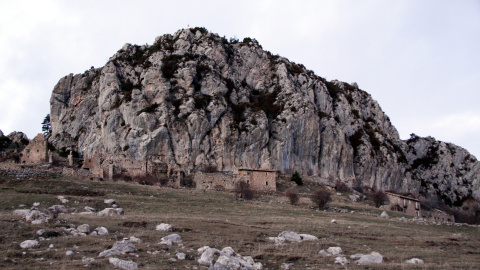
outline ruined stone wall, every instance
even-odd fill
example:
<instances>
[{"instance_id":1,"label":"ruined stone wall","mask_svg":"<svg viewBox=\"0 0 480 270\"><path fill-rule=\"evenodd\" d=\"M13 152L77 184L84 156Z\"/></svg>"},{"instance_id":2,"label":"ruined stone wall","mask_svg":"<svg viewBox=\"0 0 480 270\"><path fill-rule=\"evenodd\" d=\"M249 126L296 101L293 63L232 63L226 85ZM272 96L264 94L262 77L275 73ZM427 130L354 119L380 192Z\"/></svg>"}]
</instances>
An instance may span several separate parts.
<instances>
[{"instance_id":1,"label":"ruined stone wall","mask_svg":"<svg viewBox=\"0 0 480 270\"><path fill-rule=\"evenodd\" d=\"M21 159L21 163L26 164L38 164L45 163L47 160L47 151L45 137L43 134L39 133L35 138L29 141L29 143L22 152Z\"/></svg>"},{"instance_id":2,"label":"ruined stone wall","mask_svg":"<svg viewBox=\"0 0 480 270\"><path fill-rule=\"evenodd\" d=\"M444 212L439 210L436 210L431 213L431 218L436 222L444 223L447 222L455 223L455 217Z\"/></svg>"},{"instance_id":3,"label":"ruined stone wall","mask_svg":"<svg viewBox=\"0 0 480 270\"><path fill-rule=\"evenodd\" d=\"M19 164L14 162L15 161L9 160L0 163L0 170L15 170L19 169Z\"/></svg>"},{"instance_id":4,"label":"ruined stone wall","mask_svg":"<svg viewBox=\"0 0 480 270\"><path fill-rule=\"evenodd\" d=\"M20 169L16 170L0 170L0 176L12 177L15 178L19 179L36 178L55 178L59 177L63 174L59 172L43 171L39 170L23 169Z\"/></svg>"},{"instance_id":5,"label":"ruined stone wall","mask_svg":"<svg viewBox=\"0 0 480 270\"><path fill-rule=\"evenodd\" d=\"M221 172L209 173L198 171L194 173L194 181L196 184L196 188L206 190L204 189L215 190L233 190L235 187L235 181L232 173L226 172Z\"/></svg>"},{"instance_id":6,"label":"ruined stone wall","mask_svg":"<svg viewBox=\"0 0 480 270\"><path fill-rule=\"evenodd\" d=\"M121 156L112 156L105 158L100 154L94 153L90 156L84 154L84 159L82 168L90 171L93 176L101 178L108 178L112 176L111 174L118 174L122 173L127 174L131 176L136 176L144 174L146 169L145 162L132 159ZM114 166L112 171L111 166Z\"/></svg>"}]
</instances>

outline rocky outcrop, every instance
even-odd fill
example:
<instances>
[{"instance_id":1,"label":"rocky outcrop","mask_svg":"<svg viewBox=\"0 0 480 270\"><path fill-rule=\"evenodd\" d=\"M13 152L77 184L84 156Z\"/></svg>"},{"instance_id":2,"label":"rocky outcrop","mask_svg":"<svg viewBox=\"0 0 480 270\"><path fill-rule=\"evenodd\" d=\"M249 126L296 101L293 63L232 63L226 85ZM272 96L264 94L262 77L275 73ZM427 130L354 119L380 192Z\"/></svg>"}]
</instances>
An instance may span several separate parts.
<instances>
[{"instance_id":1,"label":"rocky outcrop","mask_svg":"<svg viewBox=\"0 0 480 270\"><path fill-rule=\"evenodd\" d=\"M480 198L478 162L462 148L427 138L405 141L400 140L397 130L375 100L355 83L350 84L334 80L329 82L300 65L266 51L253 39L227 40L202 28L180 30L174 34L158 37L152 45L141 46L126 44L101 68L91 69L82 74L64 76L54 88L51 99L51 114L52 134L48 141L58 150L64 150L73 145L74 151L88 157L95 156L98 163L106 169L110 163L121 164L126 169L126 161L141 165L152 154L161 155L170 166L187 172L213 165L221 171L233 171L235 167L261 168L289 172L297 171L316 180L340 180L351 186L374 186L378 188L428 195L440 194L455 205L471 197ZM439 157L430 164L427 159L436 153Z\"/></svg>"}]
</instances>

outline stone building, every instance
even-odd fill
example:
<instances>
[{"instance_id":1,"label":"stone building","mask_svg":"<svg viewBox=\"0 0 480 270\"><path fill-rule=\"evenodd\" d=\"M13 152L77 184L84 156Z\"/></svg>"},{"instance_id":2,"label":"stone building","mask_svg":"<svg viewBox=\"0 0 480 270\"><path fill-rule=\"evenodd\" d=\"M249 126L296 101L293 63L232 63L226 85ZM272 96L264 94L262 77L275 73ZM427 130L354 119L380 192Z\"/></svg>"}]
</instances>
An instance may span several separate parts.
<instances>
[{"instance_id":1,"label":"stone building","mask_svg":"<svg viewBox=\"0 0 480 270\"><path fill-rule=\"evenodd\" d=\"M276 182L278 175L276 171L270 170L258 169L254 169L240 168L234 172L235 181L244 181L250 185L251 189L259 191L276 191Z\"/></svg>"},{"instance_id":2,"label":"stone building","mask_svg":"<svg viewBox=\"0 0 480 270\"><path fill-rule=\"evenodd\" d=\"M43 134L39 133L36 137L29 141L29 143L22 152L21 157L21 163L28 164L39 164L44 163L48 161L47 149L46 144L45 137Z\"/></svg>"},{"instance_id":3,"label":"stone building","mask_svg":"<svg viewBox=\"0 0 480 270\"><path fill-rule=\"evenodd\" d=\"M452 215L450 215L443 211L436 209L434 209L431 213L431 220L432 218L435 222L444 223L446 222L455 223L455 217Z\"/></svg>"},{"instance_id":4,"label":"stone building","mask_svg":"<svg viewBox=\"0 0 480 270\"><path fill-rule=\"evenodd\" d=\"M249 184L252 190L261 191L276 191L276 182L278 175L276 171L270 170L241 168L233 171L235 172L212 172L214 173L199 171L194 172L194 180L197 189L224 190L231 190L235 189L235 184L239 181L243 181Z\"/></svg>"},{"instance_id":5,"label":"stone building","mask_svg":"<svg viewBox=\"0 0 480 270\"><path fill-rule=\"evenodd\" d=\"M385 192L389 199L389 206L391 210L402 212L406 214L418 217L421 217L421 210L420 201L417 199L410 197L393 193L389 192Z\"/></svg>"}]
</instances>

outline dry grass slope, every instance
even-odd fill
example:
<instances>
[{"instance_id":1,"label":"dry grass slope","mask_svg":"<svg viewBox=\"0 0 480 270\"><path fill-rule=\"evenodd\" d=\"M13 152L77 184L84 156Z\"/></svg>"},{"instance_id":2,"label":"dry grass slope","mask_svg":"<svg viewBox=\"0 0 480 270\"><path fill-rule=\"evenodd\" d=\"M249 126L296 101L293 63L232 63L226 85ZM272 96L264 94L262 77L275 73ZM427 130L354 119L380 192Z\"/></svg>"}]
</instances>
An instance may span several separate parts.
<instances>
[{"instance_id":1,"label":"dry grass slope","mask_svg":"<svg viewBox=\"0 0 480 270\"><path fill-rule=\"evenodd\" d=\"M87 269L113 269L106 258L96 258L100 252L111 247L116 240L132 236L142 239L142 243L136 244L138 257L131 255L120 256L120 258L137 262L144 269L191 269L194 265L200 269L207 269L198 265L196 249L205 245L218 248L230 246L237 252L245 256L249 255L263 264L265 269L280 269L282 263L293 263L290 269L342 269L346 267L333 264L334 258L330 257L324 258L317 254L319 250L334 246L341 246L345 255L375 251L384 255L385 263L367 267L350 264L348 269L480 269L480 228L465 227L422 225L390 219L381 219L375 216L382 211L369 205L349 202L346 196L334 195L330 207L348 209L348 213L312 210L310 199L304 197L295 205L291 205L285 196L273 195L258 196L252 201L236 200L232 193L177 189L120 182L97 182L68 178L51 180L25 180L5 179L1 180L0 209L0 269L86 269L82 257L93 257L97 259ZM55 222L43 225L33 225L21 222L19 216L14 216L11 212L21 204L30 206L35 202L40 202L42 207L59 204L56 195L63 195L70 200L66 207L81 209L87 205L100 210L106 207L102 200L112 198L126 211L124 216L104 217L69 214L60 215ZM107 236L55 237L40 242L40 246L31 250L22 250L18 244L27 239L39 239L35 232L41 228L52 232L70 224L80 225L87 222L93 228L104 225L110 232ZM276 246L265 238L275 236L285 230L316 235L320 240ZM173 224L183 239L184 249L176 245L170 247L157 245L161 238L169 233L155 231L155 226L163 222ZM423 267L407 265L403 261L414 257L425 260ZM175 257L176 251L188 254L186 260L173 262L168 259ZM67 250L75 251L73 256L65 256ZM360 215L361 211L373 215ZM399 214L389 212L391 217ZM335 218L338 223L330 223ZM51 249L47 248L51 244L55 246Z\"/></svg>"}]
</instances>

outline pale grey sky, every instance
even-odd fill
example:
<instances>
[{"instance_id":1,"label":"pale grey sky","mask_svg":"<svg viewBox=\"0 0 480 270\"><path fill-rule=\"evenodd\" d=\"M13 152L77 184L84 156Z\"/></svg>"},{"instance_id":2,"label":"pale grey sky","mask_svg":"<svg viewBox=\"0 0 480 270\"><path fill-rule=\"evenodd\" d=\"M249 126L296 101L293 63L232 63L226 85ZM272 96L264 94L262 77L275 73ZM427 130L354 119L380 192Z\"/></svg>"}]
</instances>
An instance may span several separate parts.
<instances>
[{"instance_id":1,"label":"pale grey sky","mask_svg":"<svg viewBox=\"0 0 480 270\"><path fill-rule=\"evenodd\" d=\"M70 73L81 73L93 66L102 67L112 55L126 43L139 44L152 44L156 36L174 32L182 28L201 26L222 36L239 38L248 37L256 38L265 49L303 65L329 80L336 79L348 82L356 82L376 99L405 139L412 133L454 143L465 148L480 159L480 107L480 95L480 0L448 0L406 0L390 1L378 0L284 1L280 0L252 1L150 1L146 0L126 1L102 1L98 0L68 1L43 0L29 1L0 0L0 129L7 134L13 131L23 131L31 138L41 131L41 122L48 113L51 91L60 78Z\"/></svg>"}]
</instances>

